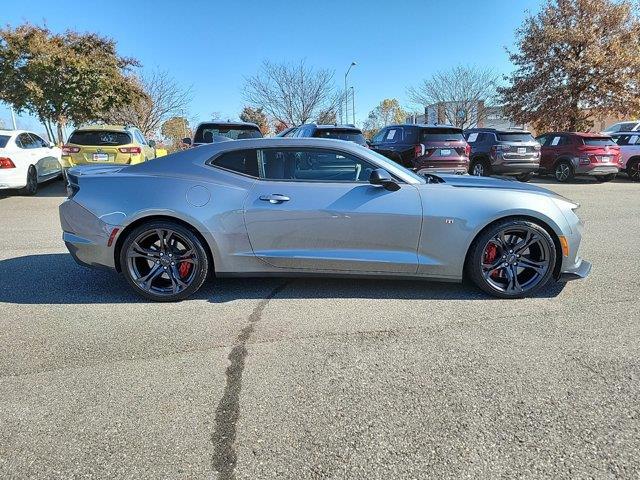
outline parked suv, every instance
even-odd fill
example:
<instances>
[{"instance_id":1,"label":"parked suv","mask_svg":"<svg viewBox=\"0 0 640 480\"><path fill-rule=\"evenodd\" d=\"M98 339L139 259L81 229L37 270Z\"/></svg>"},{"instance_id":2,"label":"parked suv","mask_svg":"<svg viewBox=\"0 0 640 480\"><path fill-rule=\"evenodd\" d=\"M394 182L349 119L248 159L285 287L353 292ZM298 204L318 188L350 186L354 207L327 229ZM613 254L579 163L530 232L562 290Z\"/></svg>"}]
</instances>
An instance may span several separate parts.
<instances>
[{"instance_id":1,"label":"parked suv","mask_svg":"<svg viewBox=\"0 0 640 480\"><path fill-rule=\"evenodd\" d=\"M197 126L192 140L189 138L184 138L183 143L193 146L197 146L222 141L255 138L262 138L263 136L258 126L254 123L222 121L214 120L215 121L203 122Z\"/></svg>"},{"instance_id":2,"label":"parked suv","mask_svg":"<svg viewBox=\"0 0 640 480\"><path fill-rule=\"evenodd\" d=\"M353 142L363 146L368 146L361 130L352 125L330 125L302 124L290 135L284 135L292 138L307 137L339 139Z\"/></svg>"},{"instance_id":3,"label":"parked suv","mask_svg":"<svg viewBox=\"0 0 640 480\"><path fill-rule=\"evenodd\" d=\"M606 182L614 179L620 168L620 149L611 137L595 133L561 132L552 132L536 137L542 146L541 173L552 173L559 182L568 182L576 176L591 176L600 182Z\"/></svg>"},{"instance_id":4,"label":"parked suv","mask_svg":"<svg viewBox=\"0 0 640 480\"><path fill-rule=\"evenodd\" d=\"M601 133L605 135L610 135L614 133L623 132L627 132L636 131L640 130L640 121L624 121L613 124L609 126Z\"/></svg>"},{"instance_id":5,"label":"parked suv","mask_svg":"<svg viewBox=\"0 0 640 480\"><path fill-rule=\"evenodd\" d=\"M465 174L468 169L470 148L463 136L463 130L449 125L402 124L384 127L373 137L370 145L371 149L402 165L419 173L446 173Z\"/></svg>"},{"instance_id":6,"label":"parked suv","mask_svg":"<svg viewBox=\"0 0 640 480\"><path fill-rule=\"evenodd\" d=\"M530 132L515 129L503 130L488 128L465 129L464 135L471 148L469 173L478 176L489 176L493 174L514 175L520 181L527 182L539 167L541 145L535 140Z\"/></svg>"},{"instance_id":7,"label":"parked suv","mask_svg":"<svg viewBox=\"0 0 640 480\"><path fill-rule=\"evenodd\" d=\"M621 171L625 171L629 178L633 181L640 182L640 131L635 131L631 132L621 132L610 135L620 148L621 157L620 160L620 165Z\"/></svg>"}]
</instances>

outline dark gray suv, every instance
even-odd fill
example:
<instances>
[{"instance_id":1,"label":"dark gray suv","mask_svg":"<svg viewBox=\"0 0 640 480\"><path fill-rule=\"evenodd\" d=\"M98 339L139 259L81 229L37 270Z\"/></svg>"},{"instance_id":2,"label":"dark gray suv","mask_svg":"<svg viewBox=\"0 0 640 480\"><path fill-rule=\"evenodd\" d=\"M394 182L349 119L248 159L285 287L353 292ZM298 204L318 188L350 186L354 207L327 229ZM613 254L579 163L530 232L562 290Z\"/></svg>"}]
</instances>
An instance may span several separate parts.
<instances>
[{"instance_id":1,"label":"dark gray suv","mask_svg":"<svg viewBox=\"0 0 640 480\"><path fill-rule=\"evenodd\" d=\"M515 129L503 130L488 128L477 128L465 130L464 135L467 142L471 147L469 174L483 176L495 174L516 176L518 180L527 182L539 168L541 146L533 137L530 132Z\"/></svg>"}]
</instances>

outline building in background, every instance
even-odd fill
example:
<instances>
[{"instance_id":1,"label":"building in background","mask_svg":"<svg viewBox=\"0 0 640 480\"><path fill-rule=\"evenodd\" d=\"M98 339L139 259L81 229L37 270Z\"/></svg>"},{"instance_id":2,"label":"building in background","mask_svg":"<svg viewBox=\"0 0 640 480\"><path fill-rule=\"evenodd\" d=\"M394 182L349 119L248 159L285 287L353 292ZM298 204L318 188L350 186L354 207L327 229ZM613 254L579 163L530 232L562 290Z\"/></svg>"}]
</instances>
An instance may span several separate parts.
<instances>
[{"instance_id":1,"label":"building in background","mask_svg":"<svg viewBox=\"0 0 640 480\"><path fill-rule=\"evenodd\" d=\"M472 110L468 116L472 118L476 118L480 117L480 121L472 123L465 128L476 128L480 127L501 129L520 128L526 127L521 124L517 124L505 114L502 106L485 106L484 101L480 101L471 107ZM447 120L446 109L451 109L455 108L455 102L440 103L426 106L424 110L424 114L408 116L406 122L411 123L444 124L452 123ZM466 116L466 112L459 112L462 116Z\"/></svg>"}]
</instances>

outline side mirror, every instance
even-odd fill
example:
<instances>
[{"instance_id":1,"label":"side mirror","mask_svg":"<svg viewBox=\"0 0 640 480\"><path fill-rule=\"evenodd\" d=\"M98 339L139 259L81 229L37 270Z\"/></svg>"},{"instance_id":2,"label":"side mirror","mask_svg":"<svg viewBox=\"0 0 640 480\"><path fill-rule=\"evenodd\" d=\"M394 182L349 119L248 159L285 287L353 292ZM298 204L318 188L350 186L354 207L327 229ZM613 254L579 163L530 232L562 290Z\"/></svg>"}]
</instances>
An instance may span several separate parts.
<instances>
[{"instance_id":1,"label":"side mirror","mask_svg":"<svg viewBox=\"0 0 640 480\"><path fill-rule=\"evenodd\" d=\"M153 140L148 140L148 144L151 148L155 148L156 144L157 143Z\"/></svg>"},{"instance_id":2,"label":"side mirror","mask_svg":"<svg viewBox=\"0 0 640 480\"><path fill-rule=\"evenodd\" d=\"M380 168L372 171L370 176L369 183L373 185L381 185L386 189L390 191L396 191L400 189L400 185L396 182L386 170Z\"/></svg>"},{"instance_id":3,"label":"side mirror","mask_svg":"<svg viewBox=\"0 0 640 480\"><path fill-rule=\"evenodd\" d=\"M188 137L186 137L182 139L182 143L186 145L189 145L189 147L192 143L190 138Z\"/></svg>"}]
</instances>

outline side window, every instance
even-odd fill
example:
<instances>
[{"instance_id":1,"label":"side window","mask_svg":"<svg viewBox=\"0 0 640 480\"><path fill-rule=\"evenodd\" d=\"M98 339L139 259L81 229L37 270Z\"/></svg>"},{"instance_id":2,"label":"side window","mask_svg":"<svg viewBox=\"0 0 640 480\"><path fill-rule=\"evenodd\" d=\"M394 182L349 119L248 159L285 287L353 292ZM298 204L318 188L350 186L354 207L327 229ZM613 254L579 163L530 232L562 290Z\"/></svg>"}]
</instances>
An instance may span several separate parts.
<instances>
[{"instance_id":1,"label":"side window","mask_svg":"<svg viewBox=\"0 0 640 480\"><path fill-rule=\"evenodd\" d=\"M638 145L639 143L640 135L637 135L635 134L630 136L628 143L630 145Z\"/></svg>"},{"instance_id":2,"label":"side window","mask_svg":"<svg viewBox=\"0 0 640 480\"><path fill-rule=\"evenodd\" d=\"M555 147L558 146L562 145L562 141L563 137L559 135L554 136L550 137L550 141L549 141L547 146Z\"/></svg>"},{"instance_id":3,"label":"side window","mask_svg":"<svg viewBox=\"0 0 640 480\"><path fill-rule=\"evenodd\" d=\"M281 149L263 149L258 152L258 167L260 178L270 180L309 181L334 183L339 182L368 182L371 173L376 167L364 160L350 154L331 150L307 148L297 149L289 148Z\"/></svg>"},{"instance_id":4,"label":"side window","mask_svg":"<svg viewBox=\"0 0 640 480\"><path fill-rule=\"evenodd\" d=\"M546 136L541 136L536 138L536 139L540 144L541 146L545 146L546 142L548 141L548 137Z\"/></svg>"},{"instance_id":5,"label":"side window","mask_svg":"<svg viewBox=\"0 0 640 480\"><path fill-rule=\"evenodd\" d=\"M385 137L384 141L387 143L398 143L402 141L402 129L400 128L389 128Z\"/></svg>"},{"instance_id":6,"label":"side window","mask_svg":"<svg viewBox=\"0 0 640 480\"><path fill-rule=\"evenodd\" d=\"M385 137L387 131L388 130L383 128L371 139L372 143L381 143Z\"/></svg>"},{"instance_id":7,"label":"side window","mask_svg":"<svg viewBox=\"0 0 640 480\"><path fill-rule=\"evenodd\" d=\"M469 134L468 135L466 141L471 144L476 142L479 141L479 137L480 133L476 132L474 132Z\"/></svg>"},{"instance_id":8,"label":"side window","mask_svg":"<svg viewBox=\"0 0 640 480\"><path fill-rule=\"evenodd\" d=\"M44 141L41 137L32 133L29 134L33 141L34 147L32 148L42 148L47 147L50 145L48 143Z\"/></svg>"},{"instance_id":9,"label":"side window","mask_svg":"<svg viewBox=\"0 0 640 480\"><path fill-rule=\"evenodd\" d=\"M630 143L631 135L614 135L616 136L612 136L612 137L617 144L617 145L624 146L632 144Z\"/></svg>"},{"instance_id":10,"label":"side window","mask_svg":"<svg viewBox=\"0 0 640 480\"><path fill-rule=\"evenodd\" d=\"M238 150L224 153L210 161L211 165L235 172L255 177L258 177L258 170L256 150Z\"/></svg>"},{"instance_id":11,"label":"side window","mask_svg":"<svg viewBox=\"0 0 640 480\"><path fill-rule=\"evenodd\" d=\"M26 133L23 133L17 136L16 143L19 148L26 149L40 148L38 147L40 146L36 144L34 140L30 135Z\"/></svg>"},{"instance_id":12,"label":"side window","mask_svg":"<svg viewBox=\"0 0 640 480\"><path fill-rule=\"evenodd\" d=\"M140 131L136 130L134 131L134 135L137 141L143 145L147 145L147 143Z\"/></svg>"}]
</instances>

